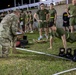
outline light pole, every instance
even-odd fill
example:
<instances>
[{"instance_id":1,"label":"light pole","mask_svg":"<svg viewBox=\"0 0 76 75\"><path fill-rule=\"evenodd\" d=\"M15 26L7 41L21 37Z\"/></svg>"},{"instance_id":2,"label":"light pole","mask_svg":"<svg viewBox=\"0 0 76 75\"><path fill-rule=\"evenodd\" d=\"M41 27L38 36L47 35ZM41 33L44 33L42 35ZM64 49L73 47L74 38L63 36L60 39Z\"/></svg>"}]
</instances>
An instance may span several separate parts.
<instances>
[{"instance_id":1,"label":"light pole","mask_svg":"<svg viewBox=\"0 0 76 75\"><path fill-rule=\"evenodd\" d=\"M23 0L21 0L21 5L23 5Z\"/></svg>"},{"instance_id":2,"label":"light pole","mask_svg":"<svg viewBox=\"0 0 76 75\"><path fill-rule=\"evenodd\" d=\"M16 0L14 0L14 7L16 7Z\"/></svg>"},{"instance_id":3,"label":"light pole","mask_svg":"<svg viewBox=\"0 0 76 75\"><path fill-rule=\"evenodd\" d=\"M34 4L35 2L35 0L34 0Z\"/></svg>"},{"instance_id":4,"label":"light pole","mask_svg":"<svg viewBox=\"0 0 76 75\"><path fill-rule=\"evenodd\" d=\"M68 4L68 0L66 0L67 5Z\"/></svg>"},{"instance_id":5,"label":"light pole","mask_svg":"<svg viewBox=\"0 0 76 75\"><path fill-rule=\"evenodd\" d=\"M18 1L18 7L20 10L20 3Z\"/></svg>"},{"instance_id":6,"label":"light pole","mask_svg":"<svg viewBox=\"0 0 76 75\"><path fill-rule=\"evenodd\" d=\"M29 4L31 4L31 0L29 0Z\"/></svg>"},{"instance_id":7,"label":"light pole","mask_svg":"<svg viewBox=\"0 0 76 75\"><path fill-rule=\"evenodd\" d=\"M52 4L54 1L52 0Z\"/></svg>"}]
</instances>

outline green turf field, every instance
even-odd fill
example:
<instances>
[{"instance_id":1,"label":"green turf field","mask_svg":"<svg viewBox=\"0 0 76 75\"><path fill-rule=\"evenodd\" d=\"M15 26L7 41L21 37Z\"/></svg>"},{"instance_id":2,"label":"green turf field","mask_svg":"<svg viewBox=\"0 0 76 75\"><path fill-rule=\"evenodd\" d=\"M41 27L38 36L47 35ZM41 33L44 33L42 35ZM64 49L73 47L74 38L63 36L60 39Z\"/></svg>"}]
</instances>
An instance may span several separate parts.
<instances>
[{"instance_id":1,"label":"green turf field","mask_svg":"<svg viewBox=\"0 0 76 75\"><path fill-rule=\"evenodd\" d=\"M52 57L44 55L42 55L34 53L22 51L16 50L19 52L16 54L11 54L11 52L8 58L0 58L0 75L50 75L66 70L71 69L76 67L76 62L68 61ZM28 46L27 44L27 49L33 50L35 51L39 51L51 54L58 54L59 50L59 48L63 46L62 43L62 41L60 39L56 38L54 39L53 48L52 50L48 50L49 46L49 42L45 43L35 43L34 44L33 39L37 39L38 38L38 34L37 32L33 34L25 34L28 36L29 44ZM71 43L67 43L68 47L72 48L74 50L76 47L76 43L72 43L71 45ZM76 71L72 71L74 72L71 72L63 74L64 75L76 75Z\"/></svg>"}]
</instances>

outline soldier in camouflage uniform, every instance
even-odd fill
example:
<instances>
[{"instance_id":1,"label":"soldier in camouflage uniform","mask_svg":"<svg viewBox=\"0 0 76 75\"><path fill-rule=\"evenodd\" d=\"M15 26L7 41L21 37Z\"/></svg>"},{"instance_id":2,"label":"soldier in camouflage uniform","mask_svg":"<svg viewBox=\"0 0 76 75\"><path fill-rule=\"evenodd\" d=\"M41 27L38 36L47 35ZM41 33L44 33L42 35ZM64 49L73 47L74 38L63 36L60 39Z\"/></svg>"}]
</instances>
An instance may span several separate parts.
<instances>
[{"instance_id":1,"label":"soldier in camouflage uniform","mask_svg":"<svg viewBox=\"0 0 76 75\"><path fill-rule=\"evenodd\" d=\"M15 9L13 13L6 15L3 19L0 24L0 56L3 57L7 57L9 53L9 49L11 48L11 41L12 43L13 50L15 47L16 37L16 33L18 30L18 24L19 18L18 18L20 15L20 10L16 9Z\"/></svg>"},{"instance_id":2,"label":"soldier in camouflage uniform","mask_svg":"<svg viewBox=\"0 0 76 75\"><path fill-rule=\"evenodd\" d=\"M27 10L26 12L25 16L26 14L25 19L25 32L28 32L29 30L29 15Z\"/></svg>"},{"instance_id":3,"label":"soldier in camouflage uniform","mask_svg":"<svg viewBox=\"0 0 76 75\"><path fill-rule=\"evenodd\" d=\"M40 6L40 10L39 10L34 14L34 18L38 21L39 25L38 24L39 29L39 33L40 35L38 39L39 40L41 40L43 38L42 33L42 29L46 30L45 31L45 36L48 40L48 26L47 22L48 20L49 12L46 8L45 10L45 6L44 3L41 3Z\"/></svg>"},{"instance_id":4,"label":"soldier in camouflage uniform","mask_svg":"<svg viewBox=\"0 0 76 75\"><path fill-rule=\"evenodd\" d=\"M54 25L52 26L50 26L52 31L51 30L50 37L50 48L48 49L52 49L53 44L53 40L55 36L62 39L63 45L66 50L66 41L65 30L64 32L63 28L58 28Z\"/></svg>"},{"instance_id":5,"label":"soldier in camouflage uniform","mask_svg":"<svg viewBox=\"0 0 76 75\"><path fill-rule=\"evenodd\" d=\"M30 33L33 33L33 18L32 11L29 11L29 21Z\"/></svg>"},{"instance_id":6,"label":"soldier in camouflage uniform","mask_svg":"<svg viewBox=\"0 0 76 75\"><path fill-rule=\"evenodd\" d=\"M53 42L53 38L56 37L61 38L63 43L64 48L66 49L67 47L66 41L71 43L76 42L76 35L74 33L68 32L63 30L63 28L57 28L54 24L52 27L51 25L52 32L51 30L50 37L50 48L48 49L52 49Z\"/></svg>"},{"instance_id":7,"label":"soldier in camouflage uniform","mask_svg":"<svg viewBox=\"0 0 76 75\"><path fill-rule=\"evenodd\" d=\"M57 12L54 7L53 3L50 4L49 17L49 27L55 25L57 17Z\"/></svg>"},{"instance_id":8,"label":"soldier in camouflage uniform","mask_svg":"<svg viewBox=\"0 0 76 75\"><path fill-rule=\"evenodd\" d=\"M22 10L20 17L20 26L23 32L25 32L25 14Z\"/></svg>"},{"instance_id":9,"label":"soldier in camouflage uniform","mask_svg":"<svg viewBox=\"0 0 76 75\"><path fill-rule=\"evenodd\" d=\"M71 34L74 30L74 25L76 25L76 0L72 0L72 4L68 7L68 9L70 13L69 18L70 16L70 20L71 30Z\"/></svg>"}]
</instances>

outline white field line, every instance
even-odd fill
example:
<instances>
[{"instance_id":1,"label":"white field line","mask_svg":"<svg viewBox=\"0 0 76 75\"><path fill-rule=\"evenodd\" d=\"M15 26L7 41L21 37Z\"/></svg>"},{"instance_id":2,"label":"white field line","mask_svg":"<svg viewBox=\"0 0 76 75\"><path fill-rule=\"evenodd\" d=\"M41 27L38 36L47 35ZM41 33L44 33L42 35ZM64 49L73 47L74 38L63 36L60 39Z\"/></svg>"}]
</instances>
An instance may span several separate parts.
<instances>
[{"instance_id":1,"label":"white field line","mask_svg":"<svg viewBox=\"0 0 76 75\"><path fill-rule=\"evenodd\" d=\"M26 49L22 48L17 48L15 49L20 50L30 52L34 53L41 54L54 57L56 58L60 58L66 60L71 60L63 57L61 57L56 55L50 54L49 54L42 52L31 50Z\"/></svg>"},{"instance_id":2,"label":"white field line","mask_svg":"<svg viewBox=\"0 0 76 75\"><path fill-rule=\"evenodd\" d=\"M65 71L63 71L52 75L58 75L63 74L68 72L75 71L76 69L76 68L72 68L74 69L70 69Z\"/></svg>"},{"instance_id":3,"label":"white field line","mask_svg":"<svg viewBox=\"0 0 76 75\"><path fill-rule=\"evenodd\" d=\"M61 57L51 54L49 54L42 52L31 50L26 49L22 48L17 48L15 49L20 50L30 52L34 53L41 54L54 57L56 58L60 58L66 60L71 60L66 58ZM65 73L76 70L76 68L74 68L69 70L63 71L52 75L57 75Z\"/></svg>"}]
</instances>

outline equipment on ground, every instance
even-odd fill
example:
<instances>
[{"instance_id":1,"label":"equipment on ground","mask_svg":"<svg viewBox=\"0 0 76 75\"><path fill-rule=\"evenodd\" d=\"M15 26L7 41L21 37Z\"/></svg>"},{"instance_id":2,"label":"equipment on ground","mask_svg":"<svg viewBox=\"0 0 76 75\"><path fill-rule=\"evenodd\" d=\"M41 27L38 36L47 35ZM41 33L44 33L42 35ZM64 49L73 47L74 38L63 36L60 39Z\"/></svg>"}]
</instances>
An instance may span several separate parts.
<instances>
[{"instance_id":1,"label":"equipment on ground","mask_svg":"<svg viewBox=\"0 0 76 75\"><path fill-rule=\"evenodd\" d=\"M33 39L33 42L38 43L47 43L48 40L37 40Z\"/></svg>"},{"instance_id":2,"label":"equipment on ground","mask_svg":"<svg viewBox=\"0 0 76 75\"><path fill-rule=\"evenodd\" d=\"M76 48L74 51L73 57L73 61L76 62Z\"/></svg>"},{"instance_id":3,"label":"equipment on ground","mask_svg":"<svg viewBox=\"0 0 76 75\"><path fill-rule=\"evenodd\" d=\"M59 56L64 57L65 57L65 48L60 48L59 51Z\"/></svg>"},{"instance_id":4,"label":"equipment on ground","mask_svg":"<svg viewBox=\"0 0 76 75\"><path fill-rule=\"evenodd\" d=\"M18 38L16 43L16 47L18 47L25 48L25 47L28 43L27 36L23 36L22 39Z\"/></svg>"},{"instance_id":5,"label":"equipment on ground","mask_svg":"<svg viewBox=\"0 0 76 75\"><path fill-rule=\"evenodd\" d=\"M65 57L69 59L73 59L72 50L71 48L67 48Z\"/></svg>"}]
</instances>

